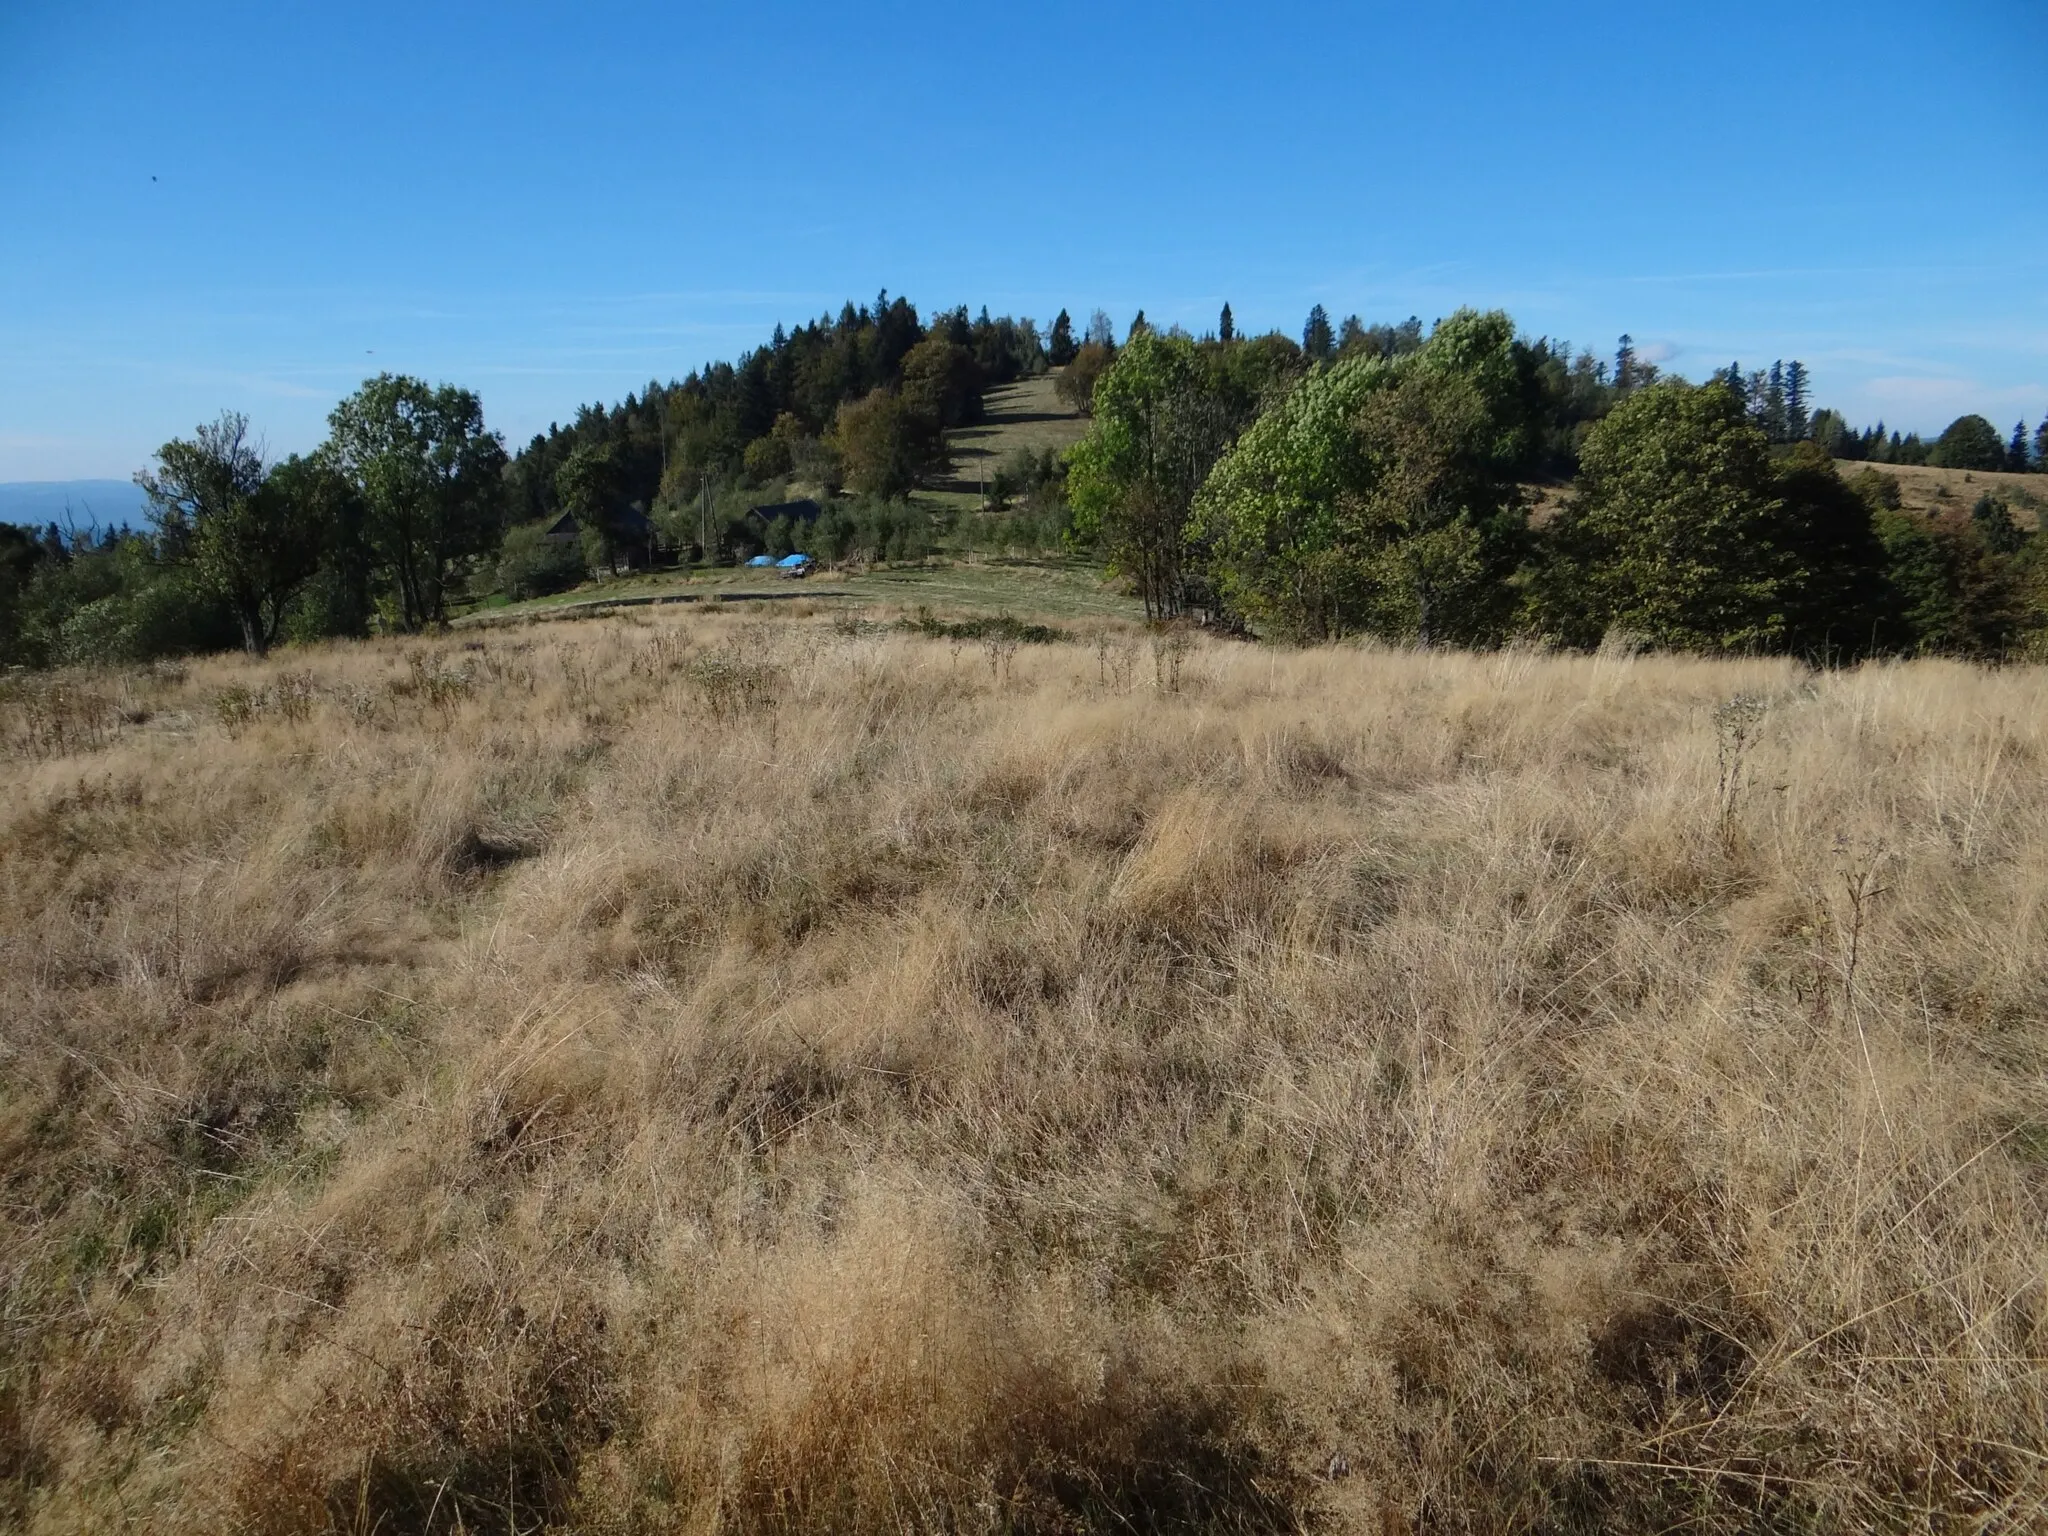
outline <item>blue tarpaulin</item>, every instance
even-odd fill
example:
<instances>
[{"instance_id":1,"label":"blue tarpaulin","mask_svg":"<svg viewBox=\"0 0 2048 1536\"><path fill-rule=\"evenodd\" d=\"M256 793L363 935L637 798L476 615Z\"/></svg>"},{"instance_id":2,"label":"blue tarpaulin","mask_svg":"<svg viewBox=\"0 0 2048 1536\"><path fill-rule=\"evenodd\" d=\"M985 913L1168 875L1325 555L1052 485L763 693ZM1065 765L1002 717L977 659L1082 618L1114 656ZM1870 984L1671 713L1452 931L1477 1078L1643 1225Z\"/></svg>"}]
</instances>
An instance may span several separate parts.
<instances>
[{"instance_id":1,"label":"blue tarpaulin","mask_svg":"<svg viewBox=\"0 0 2048 1536\"><path fill-rule=\"evenodd\" d=\"M793 553L774 563L780 568L791 569L804 567L811 563L811 558L807 554Z\"/></svg>"}]
</instances>

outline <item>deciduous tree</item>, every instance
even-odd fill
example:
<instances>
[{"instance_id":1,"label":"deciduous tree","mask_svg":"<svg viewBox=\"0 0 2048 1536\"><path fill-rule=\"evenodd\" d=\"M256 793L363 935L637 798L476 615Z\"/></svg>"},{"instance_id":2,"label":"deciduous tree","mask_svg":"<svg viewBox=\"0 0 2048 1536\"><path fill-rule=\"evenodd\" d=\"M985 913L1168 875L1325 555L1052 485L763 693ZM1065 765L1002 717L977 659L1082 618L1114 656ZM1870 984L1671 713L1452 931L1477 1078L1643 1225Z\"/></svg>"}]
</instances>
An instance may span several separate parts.
<instances>
[{"instance_id":1,"label":"deciduous tree","mask_svg":"<svg viewBox=\"0 0 2048 1536\"><path fill-rule=\"evenodd\" d=\"M2004 469L2006 462L2005 443L1995 427L1984 416L1972 414L1957 418L1941 435L1932 448L1928 461L1938 466L1955 469L1994 471Z\"/></svg>"},{"instance_id":2,"label":"deciduous tree","mask_svg":"<svg viewBox=\"0 0 2048 1536\"><path fill-rule=\"evenodd\" d=\"M157 451L157 467L136 477L150 501L153 517L165 552L190 562L204 588L218 595L234 611L246 652L262 656L278 638L290 599L318 566L320 534L306 502L265 485L268 475L260 447L250 439L247 417L230 410L186 439L173 439Z\"/></svg>"},{"instance_id":3,"label":"deciduous tree","mask_svg":"<svg viewBox=\"0 0 2048 1536\"><path fill-rule=\"evenodd\" d=\"M1070 452L1067 485L1078 539L1097 547L1117 571L1133 580L1150 618L1173 618L1186 607L1188 522L1195 495L1232 438L1236 423L1228 398L1212 386L1195 344L1183 337L1161 337L1147 329L1134 334L1101 379L1094 393L1094 423L1087 438Z\"/></svg>"},{"instance_id":4,"label":"deciduous tree","mask_svg":"<svg viewBox=\"0 0 2048 1536\"><path fill-rule=\"evenodd\" d=\"M1569 574L1549 590L1570 592L1564 628L1584 627L1574 638L1593 639L1609 628L1631 631L1660 646L1678 649L1729 650L1774 648L1786 634L1785 588L1793 571L1778 541L1782 508L1765 434L1749 421L1735 395L1719 383L1696 387L1671 379L1633 391L1589 432L1582 450L1578 494L1558 520L1551 543Z\"/></svg>"},{"instance_id":5,"label":"deciduous tree","mask_svg":"<svg viewBox=\"0 0 2048 1536\"><path fill-rule=\"evenodd\" d=\"M394 598L396 622L409 633L445 621L447 585L456 561L492 548L496 540L505 452L497 435L486 430L477 395L451 385L432 387L415 378L385 373L367 382L331 413L329 453L363 498L369 541Z\"/></svg>"}]
</instances>

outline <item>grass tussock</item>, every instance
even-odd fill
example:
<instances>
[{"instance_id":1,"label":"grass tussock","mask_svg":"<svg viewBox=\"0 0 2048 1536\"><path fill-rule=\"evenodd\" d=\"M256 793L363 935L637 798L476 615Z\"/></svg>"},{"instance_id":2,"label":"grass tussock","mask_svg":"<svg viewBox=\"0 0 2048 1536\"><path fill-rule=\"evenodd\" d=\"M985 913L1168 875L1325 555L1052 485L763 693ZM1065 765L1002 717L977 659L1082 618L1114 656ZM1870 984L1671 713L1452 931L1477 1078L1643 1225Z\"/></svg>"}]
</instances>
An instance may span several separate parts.
<instances>
[{"instance_id":1,"label":"grass tussock","mask_svg":"<svg viewBox=\"0 0 2048 1536\"><path fill-rule=\"evenodd\" d=\"M789 616L642 614L486 641L384 643L8 687L0 709L0 1522L31 1531L1754 1531L2024 1529L2048 1501L2048 951L2044 677L1926 662L1814 676L1785 663L1267 650L1119 634L940 636Z\"/></svg>"}]
</instances>

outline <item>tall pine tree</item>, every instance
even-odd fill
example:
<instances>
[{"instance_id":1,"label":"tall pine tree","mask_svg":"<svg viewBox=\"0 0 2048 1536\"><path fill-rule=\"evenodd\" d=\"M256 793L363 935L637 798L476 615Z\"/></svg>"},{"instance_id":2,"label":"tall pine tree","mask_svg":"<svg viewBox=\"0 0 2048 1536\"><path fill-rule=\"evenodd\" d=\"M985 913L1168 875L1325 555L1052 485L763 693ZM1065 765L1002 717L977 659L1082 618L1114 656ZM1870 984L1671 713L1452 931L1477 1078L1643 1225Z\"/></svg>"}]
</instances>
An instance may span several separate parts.
<instances>
[{"instance_id":1,"label":"tall pine tree","mask_svg":"<svg viewBox=\"0 0 2048 1536\"><path fill-rule=\"evenodd\" d=\"M1319 302L1310 311L1303 333L1303 350L1311 362L1327 361L1334 349L1335 338L1327 312Z\"/></svg>"},{"instance_id":2,"label":"tall pine tree","mask_svg":"<svg viewBox=\"0 0 2048 1536\"><path fill-rule=\"evenodd\" d=\"M1062 308L1053 324L1049 338L1048 359L1052 366L1062 367L1071 362L1078 349L1073 337L1071 317L1066 309Z\"/></svg>"},{"instance_id":3,"label":"tall pine tree","mask_svg":"<svg viewBox=\"0 0 2048 1536\"><path fill-rule=\"evenodd\" d=\"M1231 307L1227 301L1222 306L1219 323L1219 339L1226 343L1233 341L1236 335Z\"/></svg>"},{"instance_id":4,"label":"tall pine tree","mask_svg":"<svg viewBox=\"0 0 2048 1536\"><path fill-rule=\"evenodd\" d=\"M1616 354L1614 376L1614 387L1618 393L1625 393L1633 387L1636 368L1634 347L1631 334L1624 333L1619 339Z\"/></svg>"},{"instance_id":5,"label":"tall pine tree","mask_svg":"<svg viewBox=\"0 0 2048 1536\"><path fill-rule=\"evenodd\" d=\"M1807 436L1809 424L1808 396L1809 386L1807 371L1803 363L1795 359L1784 366L1784 441L1802 441Z\"/></svg>"},{"instance_id":6,"label":"tall pine tree","mask_svg":"<svg viewBox=\"0 0 2048 1536\"><path fill-rule=\"evenodd\" d=\"M2031 470L2029 441L2026 422L2022 418L2014 427L2008 450L2007 467L2011 471L2024 473Z\"/></svg>"}]
</instances>

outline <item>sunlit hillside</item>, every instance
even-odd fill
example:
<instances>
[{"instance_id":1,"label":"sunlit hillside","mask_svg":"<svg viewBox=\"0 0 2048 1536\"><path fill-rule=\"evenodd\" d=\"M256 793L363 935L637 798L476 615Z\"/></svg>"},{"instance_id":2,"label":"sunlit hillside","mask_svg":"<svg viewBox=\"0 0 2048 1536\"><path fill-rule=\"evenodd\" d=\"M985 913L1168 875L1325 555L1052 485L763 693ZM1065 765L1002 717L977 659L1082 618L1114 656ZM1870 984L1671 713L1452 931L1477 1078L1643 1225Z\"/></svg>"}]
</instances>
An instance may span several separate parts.
<instances>
[{"instance_id":1,"label":"sunlit hillside","mask_svg":"<svg viewBox=\"0 0 2048 1536\"><path fill-rule=\"evenodd\" d=\"M515 630L5 680L0 730L0 1523L31 1531L1818 1531L2026 1529L2048 1500L2048 935L2048 675L1927 661L1819 675L1790 662L1259 648L1111 626L1021 645L1013 628L931 639L861 617L656 610Z\"/></svg>"}]
</instances>

